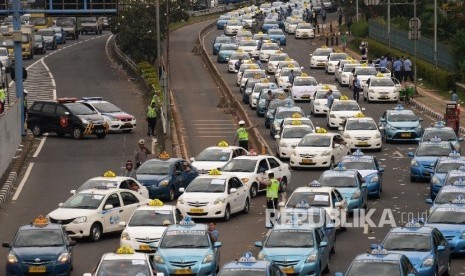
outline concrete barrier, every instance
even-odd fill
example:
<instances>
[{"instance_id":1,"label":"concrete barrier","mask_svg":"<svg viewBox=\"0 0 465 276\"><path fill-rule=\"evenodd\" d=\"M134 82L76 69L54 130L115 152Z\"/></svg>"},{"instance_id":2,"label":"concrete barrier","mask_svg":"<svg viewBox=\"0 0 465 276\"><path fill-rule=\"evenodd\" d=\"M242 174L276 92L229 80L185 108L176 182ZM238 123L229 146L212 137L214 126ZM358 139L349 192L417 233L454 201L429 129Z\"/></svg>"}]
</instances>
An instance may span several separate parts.
<instances>
[{"instance_id":1,"label":"concrete barrier","mask_svg":"<svg viewBox=\"0 0 465 276\"><path fill-rule=\"evenodd\" d=\"M0 114L0 177L5 173L17 150L21 142L20 124L21 120L19 101L16 100L1 116Z\"/></svg>"},{"instance_id":2,"label":"concrete barrier","mask_svg":"<svg viewBox=\"0 0 465 276\"><path fill-rule=\"evenodd\" d=\"M11 194L12 189L15 184L17 177L17 173L15 172L10 172L10 173L5 183L0 190L0 208L2 208L4 204L7 200L8 199L10 194Z\"/></svg>"}]
</instances>

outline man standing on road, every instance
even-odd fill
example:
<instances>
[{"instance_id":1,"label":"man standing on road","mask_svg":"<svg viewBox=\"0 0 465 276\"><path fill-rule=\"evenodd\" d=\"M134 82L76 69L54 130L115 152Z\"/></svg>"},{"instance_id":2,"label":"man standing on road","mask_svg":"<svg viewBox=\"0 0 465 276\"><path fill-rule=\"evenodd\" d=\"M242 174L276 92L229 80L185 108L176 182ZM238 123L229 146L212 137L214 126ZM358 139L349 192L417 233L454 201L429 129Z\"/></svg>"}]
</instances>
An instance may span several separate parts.
<instances>
[{"instance_id":1,"label":"man standing on road","mask_svg":"<svg viewBox=\"0 0 465 276\"><path fill-rule=\"evenodd\" d=\"M327 102L326 106L330 109L331 109L334 99L333 92L331 89L329 89L325 96L327 98Z\"/></svg>"},{"instance_id":2,"label":"man standing on road","mask_svg":"<svg viewBox=\"0 0 465 276\"><path fill-rule=\"evenodd\" d=\"M123 176L127 177L131 177L132 178L137 179L135 171L133 167L133 163L132 160L128 160L125 165L125 169L126 169L124 173L123 172Z\"/></svg>"},{"instance_id":3,"label":"man standing on road","mask_svg":"<svg viewBox=\"0 0 465 276\"><path fill-rule=\"evenodd\" d=\"M239 141L238 145L243 148L247 150L249 150L248 143L248 130L249 130L259 126L257 125L259 124L245 128L245 121L241 120L240 122L239 120L239 128L236 132L236 134L234 140L233 145L235 145L237 140Z\"/></svg>"},{"instance_id":4,"label":"man standing on road","mask_svg":"<svg viewBox=\"0 0 465 276\"><path fill-rule=\"evenodd\" d=\"M342 24L343 18L343 14L341 8L339 8L338 11L338 26L339 28Z\"/></svg>"},{"instance_id":5,"label":"man standing on road","mask_svg":"<svg viewBox=\"0 0 465 276\"><path fill-rule=\"evenodd\" d=\"M213 243L217 242L218 240L219 233L217 229L216 231L216 223L214 222L210 222L208 225L208 227L207 232L210 237L210 239L212 242Z\"/></svg>"},{"instance_id":6,"label":"man standing on road","mask_svg":"<svg viewBox=\"0 0 465 276\"><path fill-rule=\"evenodd\" d=\"M4 111L5 106L6 96L5 90L4 89L2 84L0 87L0 113L1 115Z\"/></svg>"},{"instance_id":7,"label":"man standing on road","mask_svg":"<svg viewBox=\"0 0 465 276\"><path fill-rule=\"evenodd\" d=\"M409 57L408 57L404 60L403 64L404 68L404 81L408 81L406 80L409 79L413 82L414 81L412 67L412 62L411 62Z\"/></svg>"},{"instance_id":8,"label":"man standing on road","mask_svg":"<svg viewBox=\"0 0 465 276\"><path fill-rule=\"evenodd\" d=\"M294 75L294 70L291 70L291 71L288 77L288 80L291 85L293 85L295 76Z\"/></svg>"},{"instance_id":9,"label":"man standing on road","mask_svg":"<svg viewBox=\"0 0 465 276\"><path fill-rule=\"evenodd\" d=\"M155 135L156 119L156 108L155 106L156 104L153 100L149 106L148 105L147 114L148 130L147 135L149 136L153 136Z\"/></svg>"},{"instance_id":10,"label":"man standing on road","mask_svg":"<svg viewBox=\"0 0 465 276\"><path fill-rule=\"evenodd\" d=\"M358 78L356 74L354 77L353 84L353 99L357 101L358 103L359 99L359 95L361 88L361 86L359 78Z\"/></svg>"},{"instance_id":11,"label":"man standing on road","mask_svg":"<svg viewBox=\"0 0 465 276\"><path fill-rule=\"evenodd\" d=\"M393 63L394 77L400 82L402 82L402 61L397 57Z\"/></svg>"},{"instance_id":12,"label":"man standing on road","mask_svg":"<svg viewBox=\"0 0 465 276\"><path fill-rule=\"evenodd\" d=\"M275 178L274 173L271 169L266 172L267 176L267 177L263 176L260 180L258 176L257 178L256 176L256 180L261 184L266 186L267 210L270 212L270 218L274 218L276 216L276 212L278 208L278 197L280 184L278 180Z\"/></svg>"},{"instance_id":13,"label":"man standing on road","mask_svg":"<svg viewBox=\"0 0 465 276\"><path fill-rule=\"evenodd\" d=\"M140 139L138 143L138 147L139 146L136 150L134 154L134 162L136 165L136 169L140 167L140 165L146 161L149 154L151 154L150 150L149 149L145 147L145 143L144 139Z\"/></svg>"}]
</instances>

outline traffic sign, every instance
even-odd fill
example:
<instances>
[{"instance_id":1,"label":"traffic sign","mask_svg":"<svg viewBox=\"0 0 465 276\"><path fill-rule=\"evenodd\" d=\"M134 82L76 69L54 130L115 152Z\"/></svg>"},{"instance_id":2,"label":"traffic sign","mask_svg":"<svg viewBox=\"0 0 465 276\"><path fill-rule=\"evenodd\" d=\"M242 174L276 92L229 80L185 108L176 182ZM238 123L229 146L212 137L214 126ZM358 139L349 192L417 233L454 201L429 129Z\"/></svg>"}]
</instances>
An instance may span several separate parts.
<instances>
[{"instance_id":1,"label":"traffic sign","mask_svg":"<svg viewBox=\"0 0 465 276\"><path fill-rule=\"evenodd\" d=\"M421 22L419 18L415 17L411 18L409 22L409 26L411 30L416 29L416 30L420 29L421 25Z\"/></svg>"},{"instance_id":2,"label":"traffic sign","mask_svg":"<svg viewBox=\"0 0 465 276\"><path fill-rule=\"evenodd\" d=\"M408 35L409 40L416 40L420 39L421 35L421 31L415 31L417 32L411 31L410 32L409 30Z\"/></svg>"}]
</instances>

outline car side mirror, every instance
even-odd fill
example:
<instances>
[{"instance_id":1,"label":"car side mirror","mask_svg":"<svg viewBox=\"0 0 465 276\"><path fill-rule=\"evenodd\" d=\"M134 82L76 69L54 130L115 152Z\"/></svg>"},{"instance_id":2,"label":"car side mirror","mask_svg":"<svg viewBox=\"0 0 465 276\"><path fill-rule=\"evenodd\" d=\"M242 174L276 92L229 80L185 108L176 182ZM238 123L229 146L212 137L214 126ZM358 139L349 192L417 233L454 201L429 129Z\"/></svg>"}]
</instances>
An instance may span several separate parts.
<instances>
[{"instance_id":1,"label":"car side mirror","mask_svg":"<svg viewBox=\"0 0 465 276\"><path fill-rule=\"evenodd\" d=\"M314 56L312 55L314 54L310 54L310 57Z\"/></svg>"},{"instance_id":2,"label":"car side mirror","mask_svg":"<svg viewBox=\"0 0 465 276\"><path fill-rule=\"evenodd\" d=\"M386 119L384 118L380 118L380 122L386 122Z\"/></svg>"},{"instance_id":3,"label":"car side mirror","mask_svg":"<svg viewBox=\"0 0 465 276\"><path fill-rule=\"evenodd\" d=\"M65 204L62 203L59 203L58 206L61 207Z\"/></svg>"},{"instance_id":4,"label":"car side mirror","mask_svg":"<svg viewBox=\"0 0 465 276\"><path fill-rule=\"evenodd\" d=\"M279 135L275 135L274 138L276 139L280 139L280 136Z\"/></svg>"},{"instance_id":5,"label":"car side mirror","mask_svg":"<svg viewBox=\"0 0 465 276\"><path fill-rule=\"evenodd\" d=\"M414 153L413 152L409 152L406 154L410 157L414 157Z\"/></svg>"},{"instance_id":6,"label":"car side mirror","mask_svg":"<svg viewBox=\"0 0 465 276\"><path fill-rule=\"evenodd\" d=\"M70 115L70 113L66 111L66 112L63 113L66 115Z\"/></svg>"},{"instance_id":7,"label":"car side mirror","mask_svg":"<svg viewBox=\"0 0 465 276\"><path fill-rule=\"evenodd\" d=\"M342 126L338 127L339 132L340 131L343 131L344 130Z\"/></svg>"},{"instance_id":8,"label":"car side mirror","mask_svg":"<svg viewBox=\"0 0 465 276\"><path fill-rule=\"evenodd\" d=\"M461 142L465 140L464 139L463 137L459 137L458 140L459 141Z\"/></svg>"},{"instance_id":9,"label":"car side mirror","mask_svg":"<svg viewBox=\"0 0 465 276\"><path fill-rule=\"evenodd\" d=\"M68 244L70 246L74 246L78 243L74 240L70 240Z\"/></svg>"},{"instance_id":10,"label":"car side mirror","mask_svg":"<svg viewBox=\"0 0 465 276\"><path fill-rule=\"evenodd\" d=\"M367 183L362 183L361 187L363 188L367 188Z\"/></svg>"},{"instance_id":11,"label":"car side mirror","mask_svg":"<svg viewBox=\"0 0 465 276\"><path fill-rule=\"evenodd\" d=\"M329 229L334 229L335 227L334 223L328 223L327 225L326 223L326 228Z\"/></svg>"},{"instance_id":12,"label":"car side mirror","mask_svg":"<svg viewBox=\"0 0 465 276\"><path fill-rule=\"evenodd\" d=\"M421 122L423 121L423 118L420 118L418 119L420 123Z\"/></svg>"},{"instance_id":13,"label":"car side mirror","mask_svg":"<svg viewBox=\"0 0 465 276\"><path fill-rule=\"evenodd\" d=\"M255 247L262 248L263 247L263 243L259 241L256 241L255 243Z\"/></svg>"},{"instance_id":14,"label":"car side mirror","mask_svg":"<svg viewBox=\"0 0 465 276\"><path fill-rule=\"evenodd\" d=\"M189 162L194 162L195 160L194 156L193 158L192 156L189 160L191 161Z\"/></svg>"},{"instance_id":15,"label":"car side mirror","mask_svg":"<svg viewBox=\"0 0 465 276\"><path fill-rule=\"evenodd\" d=\"M433 200L430 198L429 198L425 200L425 203L429 204L433 204Z\"/></svg>"},{"instance_id":16,"label":"car side mirror","mask_svg":"<svg viewBox=\"0 0 465 276\"><path fill-rule=\"evenodd\" d=\"M184 187L180 187L179 190L180 193L184 193L185 192L185 188Z\"/></svg>"},{"instance_id":17,"label":"car side mirror","mask_svg":"<svg viewBox=\"0 0 465 276\"><path fill-rule=\"evenodd\" d=\"M76 190L70 190L71 195L72 194L75 194L76 192Z\"/></svg>"},{"instance_id":18,"label":"car side mirror","mask_svg":"<svg viewBox=\"0 0 465 276\"><path fill-rule=\"evenodd\" d=\"M119 226L123 228L124 227L126 227L126 222L124 221L120 221L119 224Z\"/></svg>"},{"instance_id":19,"label":"car side mirror","mask_svg":"<svg viewBox=\"0 0 465 276\"><path fill-rule=\"evenodd\" d=\"M378 129L380 130L384 130L384 127L383 126L379 126Z\"/></svg>"},{"instance_id":20,"label":"car side mirror","mask_svg":"<svg viewBox=\"0 0 465 276\"><path fill-rule=\"evenodd\" d=\"M361 110L364 111L367 109L364 107L362 107Z\"/></svg>"},{"instance_id":21,"label":"car side mirror","mask_svg":"<svg viewBox=\"0 0 465 276\"><path fill-rule=\"evenodd\" d=\"M377 249L378 245L379 244L371 244L370 247L372 249Z\"/></svg>"},{"instance_id":22,"label":"car side mirror","mask_svg":"<svg viewBox=\"0 0 465 276\"><path fill-rule=\"evenodd\" d=\"M335 143L333 147L335 148L340 146L340 144L339 143Z\"/></svg>"},{"instance_id":23,"label":"car side mirror","mask_svg":"<svg viewBox=\"0 0 465 276\"><path fill-rule=\"evenodd\" d=\"M444 251L446 247L442 245L440 245L437 247L437 251Z\"/></svg>"},{"instance_id":24,"label":"car side mirror","mask_svg":"<svg viewBox=\"0 0 465 276\"><path fill-rule=\"evenodd\" d=\"M108 204L104 206L104 210L108 210L113 209L113 205L112 204Z\"/></svg>"},{"instance_id":25,"label":"car side mirror","mask_svg":"<svg viewBox=\"0 0 465 276\"><path fill-rule=\"evenodd\" d=\"M222 243L220 242L215 242L213 246L213 247L218 248L222 246Z\"/></svg>"},{"instance_id":26,"label":"car side mirror","mask_svg":"<svg viewBox=\"0 0 465 276\"><path fill-rule=\"evenodd\" d=\"M385 170L385 168L383 167L379 167L378 170L380 173L384 172Z\"/></svg>"},{"instance_id":27,"label":"car side mirror","mask_svg":"<svg viewBox=\"0 0 465 276\"><path fill-rule=\"evenodd\" d=\"M320 241L319 247L322 248L320 247L325 247L329 244L326 242L322 241L321 243Z\"/></svg>"},{"instance_id":28,"label":"car side mirror","mask_svg":"<svg viewBox=\"0 0 465 276\"><path fill-rule=\"evenodd\" d=\"M342 202L336 202L335 205L335 207L343 207L343 206Z\"/></svg>"},{"instance_id":29,"label":"car side mirror","mask_svg":"<svg viewBox=\"0 0 465 276\"><path fill-rule=\"evenodd\" d=\"M237 189L235 188L231 188L229 192L232 193L236 193L237 191Z\"/></svg>"},{"instance_id":30,"label":"car side mirror","mask_svg":"<svg viewBox=\"0 0 465 276\"><path fill-rule=\"evenodd\" d=\"M92 274L90 273L84 273L83 276L92 276Z\"/></svg>"},{"instance_id":31,"label":"car side mirror","mask_svg":"<svg viewBox=\"0 0 465 276\"><path fill-rule=\"evenodd\" d=\"M10 247L10 243L8 242L3 242L2 245L2 247L7 248L9 248Z\"/></svg>"}]
</instances>

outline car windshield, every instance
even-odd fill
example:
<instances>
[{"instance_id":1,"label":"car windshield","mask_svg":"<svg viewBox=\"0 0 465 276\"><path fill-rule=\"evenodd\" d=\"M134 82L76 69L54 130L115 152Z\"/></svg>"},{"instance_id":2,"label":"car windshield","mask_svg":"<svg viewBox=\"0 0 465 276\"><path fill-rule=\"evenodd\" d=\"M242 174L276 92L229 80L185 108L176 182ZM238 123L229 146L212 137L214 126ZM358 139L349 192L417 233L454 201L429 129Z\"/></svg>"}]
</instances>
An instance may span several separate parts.
<instances>
[{"instance_id":1,"label":"car windshield","mask_svg":"<svg viewBox=\"0 0 465 276\"><path fill-rule=\"evenodd\" d=\"M308 24L303 25L299 24L297 27L297 29L313 29L312 25L308 25Z\"/></svg>"},{"instance_id":2,"label":"car windshield","mask_svg":"<svg viewBox=\"0 0 465 276\"><path fill-rule=\"evenodd\" d=\"M215 39L215 43L229 43L231 42L231 38L227 37L218 37Z\"/></svg>"},{"instance_id":3,"label":"car windshield","mask_svg":"<svg viewBox=\"0 0 465 276\"><path fill-rule=\"evenodd\" d=\"M305 113L304 115L302 112L294 110L282 110L284 111L279 111L276 115L276 119L281 119L288 118L292 117L293 114L300 114L301 117L305 117Z\"/></svg>"},{"instance_id":4,"label":"car windshield","mask_svg":"<svg viewBox=\"0 0 465 276\"><path fill-rule=\"evenodd\" d=\"M463 182L465 179L465 175L461 174L457 175L455 175L447 177L445 181L445 185L450 185L457 181Z\"/></svg>"},{"instance_id":5,"label":"car windshield","mask_svg":"<svg viewBox=\"0 0 465 276\"><path fill-rule=\"evenodd\" d=\"M0 48L0 56L8 56L9 54L7 49L5 48Z\"/></svg>"},{"instance_id":6,"label":"car windshield","mask_svg":"<svg viewBox=\"0 0 465 276\"><path fill-rule=\"evenodd\" d=\"M363 160L357 161L354 160L354 161L350 160L352 161L343 161L342 164L347 170L374 170L376 169L374 164L371 160L361 161Z\"/></svg>"},{"instance_id":7,"label":"car windshield","mask_svg":"<svg viewBox=\"0 0 465 276\"><path fill-rule=\"evenodd\" d=\"M35 35L34 38L35 36L35 41L38 42L42 42L43 38L43 36L41 35Z\"/></svg>"},{"instance_id":8,"label":"car windshield","mask_svg":"<svg viewBox=\"0 0 465 276\"><path fill-rule=\"evenodd\" d=\"M275 91L271 90L274 98L285 97L286 97L286 94L284 92L277 90L279 91L273 90ZM260 99L268 99L268 92L266 93L262 89L262 92L260 94Z\"/></svg>"},{"instance_id":9,"label":"car windshield","mask_svg":"<svg viewBox=\"0 0 465 276\"><path fill-rule=\"evenodd\" d=\"M331 110L334 111L359 111L360 109L360 108L357 102L347 101L336 101L338 102L334 102Z\"/></svg>"},{"instance_id":10,"label":"car windshield","mask_svg":"<svg viewBox=\"0 0 465 276\"><path fill-rule=\"evenodd\" d=\"M440 207L436 209L435 209L428 218L427 223L432 224L465 224L465 210L464 208L456 207L446 208L448 207Z\"/></svg>"},{"instance_id":11,"label":"car windshield","mask_svg":"<svg viewBox=\"0 0 465 276\"><path fill-rule=\"evenodd\" d=\"M254 172L256 166L257 160L241 159L231 159L222 169L221 167L221 171L226 172Z\"/></svg>"},{"instance_id":12,"label":"car windshield","mask_svg":"<svg viewBox=\"0 0 465 276\"><path fill-rule=\"evenodd\" d=\"M56 23L57 26L66 27L70 27L74 26L75 22L74 19L70 18L57 18Z\"/></svg>"},{"instance_id":13,"label":"car windshield","mask_svg":"<svg viewBox=\"0 0 465 276\"><path fill-rule=\"evenodd\" d=\"M54 35L54 31L52 30L47 30L41 29L43 30L38 30L37 33L44 36L52 36Z\"/></svg>"},{"instance_id":14,"label":"car windshield","mask_svg":"<svg viewBox=\"0 0 465 276\"><path fill-rule=\"evenodd\" d=\"M315 135L308 135L310 136L306 136L299 142L298 146L301 147L330 147L331 143L331 136Z\"/></svg>"},{"instance_id":15,"label":"car windshield","mask_svg":"<svg viewBox=\"0 0 465 276\"><path fill-rule=\"evenodd\" d=\"M66 201L61 208L80 209L97 209L101 204L104 198L104 195L100 194L82 193L77 193Z\"/></svg>"},{"instance_id":16,"label":"car windshield","mask_svg":"<svg viewBox=\"0 0 465 276\"><path fill-rule=\"evenodd\" d=\"M377 126L373 119L356 119L354 120L348 120L346 126L346 130L377 130Z\"/></svg>"},{"instance_id":17,"label":"car windshield","mask_svg":"<svg viewBox=\"0 0 465 276\"><path fill-rule=\"evenodd\" d=\"M437 204L444 204L449 203L458 198L459 197L465 197L465 190L462 186L461 188L453 189L445 191L440 191L435 199L434 203Z\"/></svg>"},{"instance_id":18,"label":"car windshield","mask_svg":"<svg viewBox=\"0 0 465 276\"><path fill-rule=\"evenodd\" d=\"M107 102L97 102L91 104L101 113L112 113L121 112L121 109L114 105L114 104Z\"/></svg>"},{"instance_id":19,"label":"car windshield","mask_svg":"<svg viewBox=\"0 0 465 276\"><path fill-rule=\"evenodd\" d=\"M167 162L157 161L148 161L150 162L145 162L137 169L136 173L137 175L141 174L152 175L168 175L170 174L170 170L171 164Z\"/></svg>"},{"instance_id":20,"label":"car windshield","mask_svg":"<svg viewBox=\"0 0 465 276\"><path fill-rule=\"evenodd\" d=\"M247 53L233 53L230 58L230 60L240 60L240 59L244 60L248 60L249 58L249 54Z\"/></svg>"},{"instance_id":21,"label":"car windshield","mask_svg":"<svg viewBox=\"0 0 465 276\"><path fill-rule=\"evenodd\" d=\"M46 24L46 20L45 17L30 17L30 24L33 25L44 25Z\"/></svg>"},{"instance_id":22,"label":"car windshield","mask_svg":"<svg viewBox=\"0 0 465 276\"><path fill-rule=\"evenodd\" d=\"M284 128L283 131L282 138L293 139L298 138L302 138L306 135L312 132L312 130L311 128L307 128L299 127L300 128L294 127L295 128L290 127L292 128Z\"/></svg>"},{"instance_id":23,"label":"car windshield","mask_svg":"<svg viewBox=\"0 0 465 276\"><path fill-rule=\"evenodd\" d=\"M225 268L221 269L220 273L216 275L221 276L238 276L236 275L245 276L264 276L268 275L267 273L267 269L263 268L250 268L250 269L240 267L242 268L236 268L238 269L232 268L231 269Z\"/></svg>"},{"instance_id":24,"label":"car windshield","mask_svg":"<svg viewBox=\"0 0 465 276\"><path fill-rule=\"evenodd\" d=\"M399 233L390 233L385 239L383 243L384 249L388 250L399 251L431 251L431 237L427 234L421 234Z\"/></svg>"},{"instance_id":25,"label":"car windshield","mask_svg":"<svg viewBox=\"0 0 465 276\"><path fill-rule=\"evenodd\" d=\"M199 154L195 159L195 161L206 161L225 162L229 160L232 152L232 150L228 149L210 148L209 150L208 148L199 153Z\"/></svg>"},{"instance_id":26,"label":"car windshield","mask_svg":"<svg viewBox=\"0 0 465 276\"><path fill-rule=\"evenodd\" d=\"M55 229L36 229L32 230L20 230L17 234L14 243L14 247L54 247L63 246L64 244L63 234L62 234L61 230Z\"/></svg>"},{"instance_id":27,"label":"car windshield","mask_svg":"<svg viewBox=\"0 0 465 276\"><path fill-rule=\"evenodd\" d=\"M345 59L349 56L347 54L343 53L338 53L330 55L329 60L332 61L336 61Z\"/></svg>"},{"instance_id":28,"label":"car windshield","mask_svg":"<svg viewBox=\"0 0 465 276\"><path fill-rule=\"evenodd\" d=\"M115 260L104 260L100 265L96 276L148 276L153 275L150 271L150 267L146 260L138 259L140 260L131 259L133 260L121 259Z\"/></svg>"},{"instance_id":29,"label":"car windshield","mask_svg":"<svg viewBox=\"0 0 465 276\"><path fill-rule=\"evenodd\" d=\"M220 50L237 50L237 46L236 45L228 44L222 44L220 48Z\"/></svg>"},{"instance_id":30,"label":"car windshield","mask_svg":"<svg viewBox=\"0 0 465 276\"><path fill-rule=\"evenodd\" d=\"M269 59L270 63L272 61L285 61L288 57L287 53L286 55L279 54L281 55L271 55Z\"/></svg>"},{"instance_id":31,"label":"car windshield","mask_svg":"<svg viewBox=\"0 0 465 276\"><path fill-rule=\"evenodd\" d=\"M452 150L450 144L446 143L434 143L424 142L419 144L416 154L416 156L447 156L450 154Z\"/></svg>"},{"instance_id":32,"label":"car windshield","mask_svg":"<svg viewBox=\"0 0 465 276\"><path fill-rule=\"evenodd\" d=\"M332 50L330 49L318 49L314 51L313 56L328 56L331 52L332 54Z\"/></svg>"},{"instance_id":33,"label":"car windshield","mask_svg":"<svg viewBox=\"0 0 465 276\"><path fill-rule=\"evenodd\" d=\"M66 106L70 111L72 114L77 115L91 115L97 113L95 112L87 106L81 103L67 103Z\"/></svg>"},{"instance_id":34,"label":"car windshield","mask_svg":"<svg viewBox=\"0 0 465 276\"><path fill-rule=\"evenodd\" d=\"M239 21L228 21L227 24L227 26L241 26L241 22Z\"/></svg>"},{"instance_id":35,"label":"car windshield","mask_svg":"<svg viewBox=\"0 0 465 276\"><path fill-rule=\"evenodd\" d=\"M263 38L263 40L269 39L268 35L266 34L254 34L253 37L253 39L258 40L261 38Z\"/></svg>"},{"instance_id":36,"label":"car windshield","mask_svg":"<svg viewBox=\"0 0 465 276\"><path fill-rule=\"evenodd\" d=\"M434 170L438 173L447 173L452 170L458 170L460 167L465 166L465 163L463 162L452 162L448 161L450 162L439 162L436 166L436 170Z\"/></svg>"},{"instance_id":37,"label":"car windshield","mask_svg":"<svg viewBox=\"0 0 465 276\"><path fill-rule=\"evenodd\" d=\"M353 175L339 174L326 174L321 177L319 181L320 182L322 186L331 187L341 188L348 187L352 188L357 187L357 183L356 179Z\"/></svg>"},{"instance_id":38,"label":"car windshield","mask_svg":"<svg viewBox=\"0 0 465 276\"><path fill-rule=\"evenodd\" d=\"M376 69L373 67L368 67L364 68L360 68L356 69L356 75L376 75L377 73Z\"/></svg>"},{"instance_id":39,"label":"car windshield","mask_svg":"<svg viewBox=\"0 0 465 276\"><path fill-rule=\"evenodd\" d=\"M318 99L326 99L327 91L317 91L316 96L315 98ZM335 91L334 89L332 94L335 99L340 99L342 95L339 91Z\"/></svg>"},{"instance_id":40,"label":"car windshield","mask_svg":"<svg viewBox=\"0 0 465 276\"><path fill-rule=\"evenodd\" d=\"M226 181L228 181L224 178L195 178L188 186L186 189L186 192L209 193L222 193L225 191L226 185Z\"/></svg>"},{"instance_id":41,"label":"car windshield","mask_svg":"<svg viewBox=\"0 0 465 276\"><path fill-rule=\"evenodd\" d=\"M414 122L418 121L418 119L416 115L412 113L392 113L388 115L388 120L391 122Z\"/></svg>"},{"instance_id":42,"label":"car windshield","mask_svg":"<svg viewBox=\"0 0 465 276\"><path fill-rule=\"evenodd\" d=\"M314 206L329 207L330 205L330 198L328 193L308 192L295 192L290 197L286 206L295 208L302 201L303 201L307 202L310 206Z\"/></svg>"},{"instance_id":43,"label":"car windshield","mask_svg":"<svg viewBox=\"0 0 465 276\"><path fill-rule=\"evenodd\" d=\"M205 230L171 230L166 232L161 242L160 248L204 248L209 247L209 241Z\"/></svg>"},{"instance_id":44,"label":"car windshield","mask_svg":"<svg viewBox=\"0 0 465 276\"><path fill-rule=\"evenodd\" d=\"M266 76L265 72L261 71L260 72L256 71L248 71L250 72L245 72L243 76L245 78L251 78L257 76L259 76L261 78L265 78Z\"/></svg>"},{"instance_id":45,"label":"car windshield","mask_svg":"<svg viewBox=\"0 0 465 276\"><path fill-rule=\"evenodd\" d=\"M376 79L370 79L370 84L371 86L380 87L390 87L395 85L393 81L389 78L390 79L378 79L374 78Z\"/></svg>"},{"instance_id":46,"label":"car windshield","mask_svg":"<svg viewBox=\"0 0 465 276\"><path fill-rule=\"evenodd\" d=\"M279 48L280 47L276 44L270 43L265 43L267 44L263 44L261 48L261 50L278 50Z\"/></svg>"},{"instance_id":47,"label":"car windshield","mask_svg":"<svg viewBox=\"0 0 465 276\"><path fill-rule=\"evenodd\" d=\"M297 63L299 62L293 61L286 61L278 63L278 67L280 70L287 67L290 67L291 65L297 68L300 68L299 64Z\"/></svg>"},{"instance_id":48,"label":"car windshield","mask_svg":"<svg viewBox=\"0 0 465 276\"><path fill-rule=\"evenodd\" d=\"M351 65L345 65L343 69L343 72L352 72L352 71L355 67L360 65L361 64L355 65L349 64Z\"/></svg>"},{"instance_id":49,"label":"car windshield","mask_svg":"<svg viewBox=\"0 0 465 276\"><path fill-rule=\"evenodd\" d=\"M305 248L314 247L314 239L313 232L309 231L299 230L273 230L270 234L265 243L264 247L270 248L271 247L286 247Z\"/></svg>"},{"instance_id":50,"label":"car windshield","mask_svg":"<svg viewBox=\"0 0 465 276\"><path fill-rule=\"evenodd\" d=\"M248 88L253 88L254 86L258 81L259 80L250 80L250 78L247 82L246 86L246 90Z\"/></svg>"},{"instance_id":51,"label":"car windshield","mask_svg":"<svg viewBox=\"0 0 465 276\"><path fill-rule=\"evenodd\" d=\"M283 68L280 73L280 77L287 76L289 76L292 70L294 76L299 76L303 73L302 72L299 67L298 69L296 68L292 68L294 69L288 68Z\"/></svg>"},{"instance_id":52,"label":"car windshield","mask_svg":"<svg viewBox=\"0 0 465 276\"><path fill-rule=\"evenodd\" d=\"M263 24L276 24L277 25L278 24L276 20L272 19L265 19Z\"/></svg>"},{"instance_id":53,"label":"car windshield","mask_svg":"<svg viewBox=\"0 0 465 276\"><path fill-rule=\"evenodd\" d=\"M136 210L132 216L129 222L128 226L132 227L141 226L165 226L169 225L174 224L173 217L173 212L170 210Z\"/></svg>"},{"instance_id":54,"label":"car windshield","mask_svg":"<svg viewBox=\"0 0 465 276\"><path fill-rule=\"evenodd\" d=\"M219 20L228 20L232 17L231 16L225 15L221 15L219 18Z\"/></svg>"},{"instance_id":55,"label":"car windshield","mask_svg":"<svg viewBox=\"0 0 465 276\"><path fill-rule=\"evenodd\" d=\"M97 21L97 19L92 17L88 18L83 18L81 19L81 23L96 23Z\"/></svg>"},{"instance_id":56,"label":"car windshield","mask_svg":"<svg viewBox=\"0 0 465 276\"><path fill-rule=\"evenodd\" d=\"M293 86L317 86L318 84L315 78L311 77L310 78L306 77L308 78L298 78L294 80Z\"/></svg>"},{"instance_id":57,"label":"car windshield","mask_svg":"<svg viewBox=\"0 0 465 276\"><path fill-rule=\"evenodd\" d=\"M119 182L114 180L94 179L89 179L82 185L81 185L77 191L78 192L89 189L91 189L95 188L99 186L112 187L117 187L119 183Z\"/></svg>"},{"instance_id":58,"label":"car windshield","mask_svg":"<svg viewBox=\"0 0 465 276\"><path fill-rule=\"evenodd\" d=\"M361 261L356 261L352 264L347 273L346 276L374 275L381 276L388 276L401 275L400 272L399 264L394 262L388 262L380 260L381 261L367 261L359 260Z\"/></svg>"},{"instance_id":59,"label":"car windshield","mask_svg":"<svg viewBox=\"0 0 465 276\"><path fill-rule=\"evenodd\" d=\"M256 41L250 40L243 40L238 44L241 46L252 46L256 47L257 45Z\"/></svg>"},{"instance_id":60,"label":"car windshield","mask_svg":"<svg viewBox=\"0 0 465 276\"><path fill-rule=\"evenodd\" d=\"M269 35L284 35L283 31L279 29L270 29L268 32Z\"/></svg>"},{"instance_id":61,"label":"car windshield","mask_svg":"<svg viewBox=\"0 0 465 276\"><path fill-rule=\"evenodd\" d=\"M426 141L431 139L435 137L437 137L441 139L441 141L456 141L457 139L457 137L455 133L452 129L433 129L429 130L425 130L425 132L423 136L423 141Z\"/></svg>"},{"instance_id":62,"label":"car windshield","mask_svg":"<svg viewBox=\"0 0 465 276\"><path fill-rule=\"evenodd\" d=\"M302 20L300 19L290 19L289 22L289 24L297 24L302 22Z\"/></svg>"}]
</instances>

